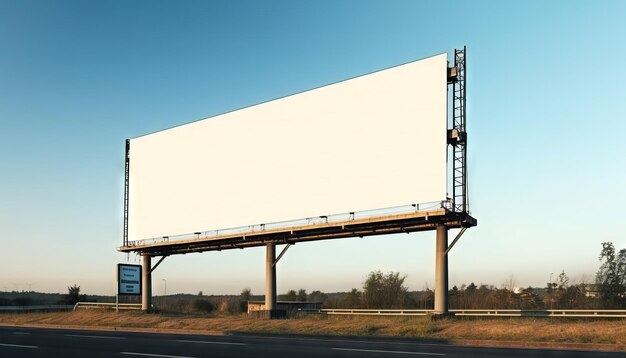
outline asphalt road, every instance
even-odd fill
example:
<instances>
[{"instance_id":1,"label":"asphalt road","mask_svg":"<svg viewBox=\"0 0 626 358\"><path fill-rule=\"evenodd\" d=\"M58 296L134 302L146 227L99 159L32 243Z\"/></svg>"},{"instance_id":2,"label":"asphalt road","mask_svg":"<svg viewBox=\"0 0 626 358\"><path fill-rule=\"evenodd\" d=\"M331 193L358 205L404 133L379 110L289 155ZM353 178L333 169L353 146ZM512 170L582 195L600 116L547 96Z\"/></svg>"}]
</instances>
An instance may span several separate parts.
<instances>
[{"instance_id":1,"label":"asphalt road","mask_svg":"<svg viewBox=\"0 0 626 358\"><path fill-rule=\"evenodd\" d=\"M138 333L11 327L0 327L0 357L44 357L48 358L63 357L108 357L131 358L151 357L164 358L241 357L266 357L287 358L322 357L380 357L395 358L419 356L424 357L616 357L626 356L622 353L547 350L457 346L444 344L431 344L406 341L315 338L304 338L244 336L220 336Z\"/></svg>"}]
</instances>

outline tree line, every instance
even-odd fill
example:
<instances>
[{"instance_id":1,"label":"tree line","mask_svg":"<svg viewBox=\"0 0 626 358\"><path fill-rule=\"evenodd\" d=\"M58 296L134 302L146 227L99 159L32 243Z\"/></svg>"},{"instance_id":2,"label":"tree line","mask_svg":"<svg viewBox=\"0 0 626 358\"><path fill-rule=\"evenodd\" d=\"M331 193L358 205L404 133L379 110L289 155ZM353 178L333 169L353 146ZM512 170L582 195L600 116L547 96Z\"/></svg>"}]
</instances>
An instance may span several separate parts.
<instances>
[{"instance_id":1,"label":"tree line","mask_svg":"<svg viewBox=\"0 0 626 358\"><path fill-rule=\"evenodd\" d=\"M599 257L601 264L595 279L595 283L584 282L573 284L564 270L557 276L554 282L548 282L545 287L516 288L513 280L508 281L498 288L492 285L470 283L469 285L454 286L449 291L449 306L453 309L620 309L626 309L626 249L616 250L612 242L604 242ZM407 276L396 272L383 273L378 271L368 273L361 290L354 288L348 293L325 295L324 306L328 308L380 308L431 309L434 305L434 292L429 289L417 292L409 292L404 283ZM295 297L305 297L299 293L305 291L301 289Z\"/></svg>"},{"instance_id":2,"label":"tree line","mask_svg":"<svg viewBox=\"0 0 626 358\"><path fill-rule=\"evenodd\" d=\"M452 287L449 291L449 307L455 309L626 309L626 248L617 252L612 242L604 242L599 258L601 265L596 275L595 283L584 282L573 284L567 274L563 271L557 276L554 282L548 282L545 287L518 288L512 279L498 287L491 285L470 283ZM404 284L407 276L397 272L372 271L367 275L361 288L353 288L349 292L337 293L326 293L316 290L309 293L304 289L291 289L277 297L279 301L297 301L320 302L326 308L432 309L434 305L434 291L428 289L410 292ZM247 301L264 299L264 295L252 295L251 289L245 288L240 295L206 297L200 292L192 301L182 296L178 299L169 298L167 310L186 312L195 311L228 313L247 312Z\"/></svg>"},{"instance_id":3,"label":"tree line","mask_svg":"<svg viewBox=\"0 0 626 358\"><path fill-rule=\"evenodd\" d=\"M498 287L491 285L470 283L452 287L449 291L449 306L453 309L626 309L626 249L616 250L612 242L604 242L599 256L600 266L596 274L594 283L572 283L567 274L563 271L544 287L517 288L512 279ZM421 291L410 292L404 284L407 276L396 272L373 271L368 274L360 289L354 288L347 292L337 293L325 293L318 290L308 293L302 288L296 290L292 289L278 296L279 301L298 301L321 302L325 308L433 309L434 303L434 292L427 288ZM247 302L251 300L264 300L262 295L253 296L251 290L246 288L238 295L206 297L200 291L197 296L185 295L171 297L164 309L181 312L209 312L234 313L247 311ZM0 305L21 305L40 304L39 299L33 300L34 292L15 292L17 296L10 298L0 296ZM80 293L80 286L74 285L68 287L68 292L57 303L70 304L87 300L86 296ZM101 301L95 296L89 300Z\"/></svg>"}]
</instances>

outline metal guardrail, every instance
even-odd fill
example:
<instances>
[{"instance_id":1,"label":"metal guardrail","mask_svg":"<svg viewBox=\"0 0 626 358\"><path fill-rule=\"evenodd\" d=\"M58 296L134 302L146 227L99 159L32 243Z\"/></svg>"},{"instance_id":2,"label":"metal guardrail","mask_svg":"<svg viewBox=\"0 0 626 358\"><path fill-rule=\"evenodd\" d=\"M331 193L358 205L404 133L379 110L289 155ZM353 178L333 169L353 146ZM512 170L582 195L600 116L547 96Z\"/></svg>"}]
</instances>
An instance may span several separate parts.
<instances>
[{"instance_id":1,"label":"metal guardrail","mask_svg":"<svg viewBox=\"0 0 626 358\"><path fill-rule=\"evenodd\" d=\"M553 309L545 310L528 310L506 309L485 310L469 309L464 310L460 309L456 310L449 310L457 316L489 316L512 317L571 317L594 318L608 317L613 318L626 318L626 310L572 310L574 309L558 310Z\"/></svg>"},{"instance_id":2,"label":"metal guardrail","mask_svg":"<svg viewBox=\"0 0 626 358\"><path fill-rule=\"evenodd\" d=\"M74 305L34 305L30 306L0 306L0 312L22 312L43 311L69 311L73 309Z\"/></svg>"},{"instance_id":3,"label":"metal guardrail","mask_svg":"<svg viewBox=\"0 0 626 358\"><path fill-rule=\"evenodd\" d=\"M432 312L432 310L393 309L318 309L320 310L312 309L302 309L298 311L309 313L315 313L331 315L371 315L394 316L425 316Z\"/></svg>"},{"instance_id":4,"label":"metal guardrail","mask_svg":"<svg viewBox=\"0 0 626 358\"><path fill-rule=\"evenodd\" d=\"M496 317L570 317L593 318L626 318L626 310L530 310L508 309L453 309L449 311L457 316ZM433 310L392 309L321 309L317 310L311 309L301 309L300 311L306 313L313 313L331 315L361 315L384 316L426 316L434 313Z\"/></svg>"},{"instance_id":5,"label":"metal guardrail","mask_svg":"<svg viewBox=\"0 0 626 358\"><path fill-rule=\"evenodd\" d=\"M141 304L113 303L86 302L77 302L75 306L72 307L74 311L79 308L94 309L94 308L101 309L105 309L128 310L141 310Z\"/></svg>"}]
</instances>

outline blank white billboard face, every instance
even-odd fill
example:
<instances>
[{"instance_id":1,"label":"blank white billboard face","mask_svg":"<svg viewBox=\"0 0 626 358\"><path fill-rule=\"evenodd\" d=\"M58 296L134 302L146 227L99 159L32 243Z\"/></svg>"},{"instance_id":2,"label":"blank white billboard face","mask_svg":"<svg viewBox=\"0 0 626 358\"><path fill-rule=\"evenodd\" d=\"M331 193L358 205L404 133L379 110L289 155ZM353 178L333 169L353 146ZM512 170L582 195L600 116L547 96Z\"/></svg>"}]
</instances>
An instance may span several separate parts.
<instances>
[{"instance_id":1,"label":"blank white billboard face","mask_svg":"<svg viewBox=\"0 0 626 358\"><path fill-rule=\"evenodd\" d=\"M133 139L130 143L129 214L129 240L136 240L343 213L438 201L446 199L447 57L443 54L348 80Z\"/></svg>"}]
</instances>

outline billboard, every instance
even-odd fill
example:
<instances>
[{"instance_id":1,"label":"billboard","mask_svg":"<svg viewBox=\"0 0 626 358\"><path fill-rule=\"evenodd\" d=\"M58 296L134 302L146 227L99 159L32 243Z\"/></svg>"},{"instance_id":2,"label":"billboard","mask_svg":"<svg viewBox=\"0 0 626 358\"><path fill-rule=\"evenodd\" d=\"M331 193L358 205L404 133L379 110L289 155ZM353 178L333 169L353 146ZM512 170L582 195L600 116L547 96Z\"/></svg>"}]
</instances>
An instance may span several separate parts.
<instances>
[{"instance_id":1,"label":"billboard","mask_svg":"<svg viewBox=\"0 0 626 358\"><path fill-rule=\"evenodd\" d=\"M446 200L447 58L445 53L264 103L139 137L130 140L129 168L128 241L245 226Z\"/></svg>"},{"instance_id":2,"label":"billboard","mask_svg":"<svg viewBox=\"0 0 626 358\"><path fill-rule=\"evenodd\" d=\"M118 291L118 295L141 295L141 271L142 269L141 265L121 264L117 264Z\"/></svg>"}]
</instances>

